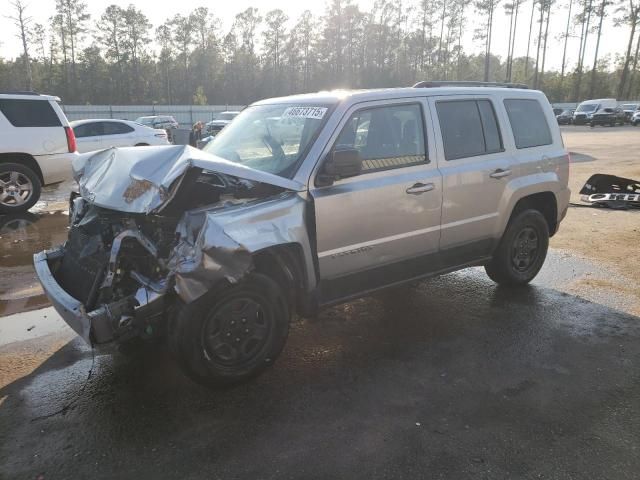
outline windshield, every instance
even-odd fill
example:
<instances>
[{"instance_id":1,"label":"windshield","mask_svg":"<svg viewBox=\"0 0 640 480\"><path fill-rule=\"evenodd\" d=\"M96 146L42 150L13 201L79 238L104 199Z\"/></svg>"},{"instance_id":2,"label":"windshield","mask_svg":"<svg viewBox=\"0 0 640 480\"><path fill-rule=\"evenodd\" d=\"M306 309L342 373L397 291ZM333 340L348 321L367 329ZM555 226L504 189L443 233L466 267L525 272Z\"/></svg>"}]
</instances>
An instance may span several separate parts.
<instances>
[{"instance_id":1,"label":"windshield","mask_svg":"<svg viewBox=\"0 0 640 480\"><path fill-rule=\"evenodd\" d=\"M203 150L228 160L245 165L255 169L285 177L292 176L307 148L312 142L329 115L329 105L296 105L278 104L276 105L261 105L249 107L237 116L235 120L220 132L211 143L205 146Z\"/></svg>"},{"instance_id":2,"label":"windshield","mask_svg":"<svg viewBox=\"0 0 640 480\"><path fill-rule=\"evenodd\" d=\"M592 112L598 109L598 104L593 103L591 104L583 104L579 105L576 111L579 112Z\"/></svg>"},{"instance_id":3,"label":"windshield","mask_svg":"<svg viewBox=\"0 0 640 480\"><path fill-rule=\"evenodd\" d=\"M634 110L636 109L638 105L634 104L623 104L622 106L623 110Z\"/></svg>"}]
</instances>

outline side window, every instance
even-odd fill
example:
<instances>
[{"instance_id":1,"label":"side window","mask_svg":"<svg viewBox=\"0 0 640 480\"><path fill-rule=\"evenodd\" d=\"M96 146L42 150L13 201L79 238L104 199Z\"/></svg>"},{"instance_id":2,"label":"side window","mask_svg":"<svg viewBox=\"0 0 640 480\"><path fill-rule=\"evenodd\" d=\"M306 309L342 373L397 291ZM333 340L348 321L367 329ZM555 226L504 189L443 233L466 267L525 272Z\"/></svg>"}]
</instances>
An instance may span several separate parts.
<instances>
[{"instance_id":1,"label":"side window","mask_svg":"<svg viewBox=\"0 0 640 480\"><path fill-rule=\"evenodd\" d=\"M132 132L134 129L128 125L123 123L117 122L103 122L104 135L124 134Z\"/></svg>"},{"instance_id":2,"label":"side window","mask_svg":"<svg viewBox=\"0 0 640 480\"><path fill-rule=\"evenodd\" d=\"M503 151L503 146L499 128L494 109L489 100L453 100L449 101L440 101L435 104L441 128L445 156L446 160L450 160L487 154Z\"/></svg>"},{"instance_id":3,"label":"side window","mask_svg":"<svg viewBox=\"0 0 640 480\"><path fill-rule=\"evenodd\" d=\"M0 110L11 124L15 127L57 127L62 125L57 115L49 101L41 100L11 99L0 99Z\"/></svg>"},{"instance_id":4,"label":"side window","mask_svg":"<svg viewBox=\"0 0 640 480\"><path fill-rule=\"evenodd\" d=\"M88 137L99 136L103 135L102 122L93 122L80 125L73 128L75 136L78 138L83 138Z\"/></svg>"},{"instance_id":5,"label":"side window","mask_svg":"<svg viewBox=\"0 0 640 480\"><path fill-rule=\"evenodd\" d=\"M503 101L510 121L516 146L519 149L548 145L552 143L551 133L546 118L539 102L534 99L512 99Z\"/></svg>"},{"instance_id":6,"label":"side window","mask_svg":"<svg viewBox=\"0 0 640 480\"><path fill-rule=\"evenodd\" d=\"M368 108L355 112L346 123L337 140L335 146L354 148L358 150L363 160L363 173L374 171L398 168L415 165L428 162L425 148L424 125L421 107L417 103L384 107Z\"/></svg>"}]
</instances>

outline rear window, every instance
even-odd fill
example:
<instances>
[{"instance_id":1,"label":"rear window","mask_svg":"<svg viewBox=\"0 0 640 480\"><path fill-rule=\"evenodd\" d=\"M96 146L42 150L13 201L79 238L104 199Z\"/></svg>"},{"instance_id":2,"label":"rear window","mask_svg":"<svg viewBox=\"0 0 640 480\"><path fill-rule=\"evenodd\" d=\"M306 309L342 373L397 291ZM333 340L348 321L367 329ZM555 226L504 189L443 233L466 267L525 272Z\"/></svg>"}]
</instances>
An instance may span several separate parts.
<instances>
[{"instance_id":1,"label":"rear window","mask_svg":"<svg viewBox=\"0 0 640 480\"><path fill-rule=\"evenodd\" d=\"M15 127L57 127L62 125L56 113L48 101L42 100L14 99L0 99L0 110L11 124Z\"/></svg>"},{"instance_id":2,"label":"rear window","mask_svg":"<svg viewBox=\"0 0 640 480\"><path fill-rule=\"evenodd\" d=\"M489 100L454 100L450 101L440 101L435 104L441 128L446 160L450 160L500 152L503 148L501 136L493 107Z\"/></svg>"},{"instance_id":3,"label":"rear window","mask_svg":"<svg viewBox=\"0 0 640 480\"><path fill-rule=\"evenodd\" d=\"M509 118L513 133L516 146L519 149L548 145L552 143L551 133L546 118L539 102L534 99L512 99L503 101Z\"/></svg>"}]
</instances>

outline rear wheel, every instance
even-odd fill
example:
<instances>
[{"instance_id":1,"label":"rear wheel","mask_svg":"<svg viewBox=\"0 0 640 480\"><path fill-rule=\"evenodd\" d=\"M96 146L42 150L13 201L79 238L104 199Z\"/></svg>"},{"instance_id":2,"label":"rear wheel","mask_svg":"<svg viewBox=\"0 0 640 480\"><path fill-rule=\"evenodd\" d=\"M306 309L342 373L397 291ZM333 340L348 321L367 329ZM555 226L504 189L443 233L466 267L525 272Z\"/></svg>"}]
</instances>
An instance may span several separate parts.
<instances>
[{"instance_id":1,"label":"rear wheel","mask_svg":"<svg viewBox=\"0 0 640 480\"><path fill-rule=\"evenodd\" d=\"M547 221L538 210L528 209L517 214L511 219L491 261L485 267L488 276L497 283L504 285L518 286L529 283L539 272L545 260L548 248L549 238L549 231Z\"/></svg>"},{"instance_id":2,"label":"rear wheel","mask_svg":"<svg viewBox=\"0 0 640 480\"><path fill-rule=\"evenodd\" d=\"M32 207L39 199L41 190L41 182L37 175L29 168L23 165L12 163L4 163L0 165L0 213L12 213L25 211Z\"/></svg>"},{"instance_id":3,"label":"rear wheel","mask_svg":"<svg viewBox=\"0 0 640 480\"><path fill-rule=\"evenodd\" d=\"M189 304L179 306L176 315L170 323L168 334L169 347L180 364L185 374L197 382L210 387L221 387L243 382L257 375L273 363L282 350L288 334L290 314L286 299L279 285L268 277L258 274L250 274L240 283L208 294Z\"/></svg>"}]
</instances>

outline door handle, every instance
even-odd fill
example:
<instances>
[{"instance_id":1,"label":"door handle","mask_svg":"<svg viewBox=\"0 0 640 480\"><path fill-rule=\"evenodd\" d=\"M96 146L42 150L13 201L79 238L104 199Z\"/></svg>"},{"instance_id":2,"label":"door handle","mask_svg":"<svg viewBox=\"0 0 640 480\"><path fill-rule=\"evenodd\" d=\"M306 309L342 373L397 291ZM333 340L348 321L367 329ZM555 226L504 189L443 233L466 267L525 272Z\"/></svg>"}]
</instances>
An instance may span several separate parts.
<instances>
[{"instance_id":1,"label":"door handle","mask_svg":"<svg viewBox=\"0 0 640 480\"><path fill-rule=\"evenodd\" d=\"M406 189L406 193L416 195L431 191L435 188L435 184L434 183L430 183L424 184L419 182Z\"/></svg>"},{"instance_id":2,"label":"door handle","mask_svg":"<svg viewBox=\"0 0 640 480\"><path fill-rule=\"evenodd\" d=\"M498 179L505 177L510 176L512 172L508 169L503 169L499 168L489 175L491 178Z\"/></svg>"}]
</instances>

